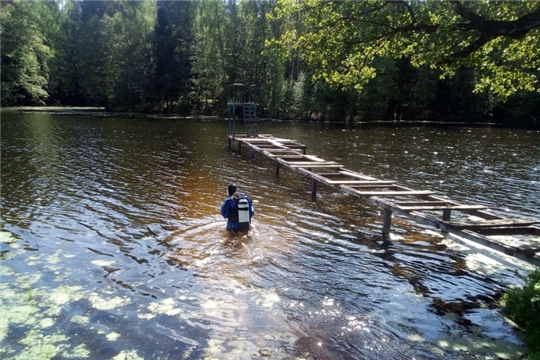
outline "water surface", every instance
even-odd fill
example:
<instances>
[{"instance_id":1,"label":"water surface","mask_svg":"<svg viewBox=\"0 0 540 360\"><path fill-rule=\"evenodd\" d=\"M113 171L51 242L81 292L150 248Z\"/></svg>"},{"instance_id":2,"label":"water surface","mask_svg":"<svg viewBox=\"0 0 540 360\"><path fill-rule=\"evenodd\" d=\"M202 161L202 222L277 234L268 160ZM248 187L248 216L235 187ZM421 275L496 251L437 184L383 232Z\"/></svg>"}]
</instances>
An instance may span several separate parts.
<instances>
[{"instance_id":1,"label":"water surface","mask_svg":"<svg viewBox=\"0 0 540 360\"><path fill-rule=\"evenodd\" d=\"M508 284L520 284L529 266L509 267L510 257L495 262L478 250L465 247L433 230L399 217L393 220L392 241L382 241L380 209L321 184L316 201L312 201L308 179L285 168L276 178L274 163L259 155L252 161L246 148L239 156L236 147L227 148L227 123L220 120L159 120L43 114L2 114L1 294L0 358L90 358L193 359L208 358L237 359L330 358L353 359L462 359L518 355L523 347L514 330L500 316L497 300ZM416 189L430 189L457 201L487 205L493 212L512 217L540 217L540 132L491 128L391 127L272 123L260 123L260 131L298 140L308 146L308 153L344 164L347 168L383 179L392 179ZM226 231L219 209L231 181L253 197L256 212L250 234L239 239Z\"/></svg>"}]
</instances>

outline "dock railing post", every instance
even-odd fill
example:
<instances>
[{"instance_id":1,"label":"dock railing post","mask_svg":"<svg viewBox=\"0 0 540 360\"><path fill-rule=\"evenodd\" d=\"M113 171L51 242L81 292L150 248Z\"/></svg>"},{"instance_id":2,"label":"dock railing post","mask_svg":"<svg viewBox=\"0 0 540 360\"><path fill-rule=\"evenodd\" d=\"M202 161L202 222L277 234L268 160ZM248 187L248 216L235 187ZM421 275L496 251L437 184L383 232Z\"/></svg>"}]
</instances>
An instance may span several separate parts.
<instances>
[{"instance_id":1,"label":"dock railing post","mask_svg":"<svg viewBox=\"0 0 540 360\"><path fill-rule=\"evenodd\" d=\"M442 220L445 221L450 221L451 217L451 209L444 209L443 212ZM449 231L444 231L444 230L441 232L446 233Z\"/></svg>"},{"instance_id":2,"label":"dock railing post","mask_svg":"<svg viewBox=\"0 0 540 360\"><path fill-rule=\"evenodd\" d=\"M383 239L389 239L390 235L390 231L392 218L392 211L388 209L384 209L383 212L383 224L382 233Z\"/></svg>"},{"instance_id":3,"label":"dock railing post","mask_svg":"<svg viewBox=\"0 0 540 360\"><path fill-rule=\"evenodd\" d=\"M449 221L451 218L451 209L444 209L443 212L442 220L445 221Z\"/></svg>"}]
</instances>

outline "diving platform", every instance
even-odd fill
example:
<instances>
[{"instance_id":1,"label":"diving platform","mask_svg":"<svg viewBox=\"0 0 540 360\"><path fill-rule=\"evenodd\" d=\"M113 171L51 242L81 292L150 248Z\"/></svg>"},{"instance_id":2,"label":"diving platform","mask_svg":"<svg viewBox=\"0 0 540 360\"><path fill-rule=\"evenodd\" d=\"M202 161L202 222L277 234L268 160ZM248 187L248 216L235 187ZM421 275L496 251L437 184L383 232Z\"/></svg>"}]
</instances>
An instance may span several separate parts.
<instances>
[{"instance_id":1,"label":"diving platform","mask_svg":"<svg viewBox=\"0 0 540 360\"><path fill-rule=\"evenodd\" d=\"M276 176L284 166L311 179L311 193L315 200L318 183L335 188L345 193L367 201L381 208L383 217L382 234L384 239L389 239L393 214L397 214L438 229L444 233L450 233L526 261L540 267L540 219L515 219L505 218L489 212L486 206L460 203L439 197L432 190L417 190L409 188L392 180L383 180L348 169L335 161L328 161L312 155L307 155L307 146L290 139L277 138L269 134L257 134L256 138L249 134L229 134L228 139L229 148L234 140L238 143L238 153L240 154L244 144L251 150L251 158L255 158L255 153L261 154L274 161ZM469 215L465 220L451 220L454 213L462 213ZM512 240L499 238L512 235Z\"/></svg>"},{"instance_id":2,"label":"diving platform","mask_svg":"<svg viewBox=\"0 0 540 360\"><path fill-rule=\"evenodd\" d=\"M242 83L234 83L229 85L227 93L228 128L228 134L234 137L236 133L237 120L243 120L244 126L245 136L248 137L254 138L258 137L257 112L257 103L254 102L255 89L255 85L246 85Z\"/></svg>"}]
</instances>

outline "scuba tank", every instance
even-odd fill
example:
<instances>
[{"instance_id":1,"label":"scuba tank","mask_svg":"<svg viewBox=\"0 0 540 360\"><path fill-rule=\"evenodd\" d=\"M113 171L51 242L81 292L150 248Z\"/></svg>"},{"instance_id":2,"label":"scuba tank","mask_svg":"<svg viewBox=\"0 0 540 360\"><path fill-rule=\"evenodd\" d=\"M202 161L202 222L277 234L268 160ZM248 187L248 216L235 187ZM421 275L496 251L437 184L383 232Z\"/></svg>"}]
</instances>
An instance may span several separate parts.
<instances>
[{"instance_id":1,"label":"scuba tank","mask_svg":"<svg viewBox=\"0 0 540 360\"><path fill-rule=\"evenodd\" d=\"M250 227L249 210L249 205L248 200L244 197L243 197L238 200L238 213L239 231L247 232L248 231Z\"/></svg>"}]
</instances>

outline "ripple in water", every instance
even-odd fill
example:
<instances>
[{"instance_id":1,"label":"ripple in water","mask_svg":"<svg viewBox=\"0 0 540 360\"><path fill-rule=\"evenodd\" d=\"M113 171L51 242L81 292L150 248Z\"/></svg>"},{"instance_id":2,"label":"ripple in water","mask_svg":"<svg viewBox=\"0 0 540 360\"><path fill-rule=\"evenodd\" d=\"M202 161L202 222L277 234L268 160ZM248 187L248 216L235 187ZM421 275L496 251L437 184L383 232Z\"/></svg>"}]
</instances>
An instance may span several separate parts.
<instances>
[{"instance_id":1,"label":"ripple in water","mask_svg":"<svg viewBox=\"0 0 540 360\"><path fill-rule=\"evenodd\" d=\"M321 185L316 201L311 200L309 183L301 175L285 170L276 178L272 162L259 156L252 162L248 154L236 155L237 148L227 148L225 121L171 121L30 114L2 115L2 226L1 237L2 313L8 316L0 329L2 358L68 357L115 358L273 358L416 359L489 357L520 354L522 344L498 313L497 300L507 284L520 284L526 265L515 272L507 260L496 262L488 252L465 246L427 227L396 216L393 222L393 240L384 242L380 236L382 221L379 209ZM312 153L373 176L398 180L412 187L434 189L457 201L482 203L501 213L507 209L517 216L539 217L539 132L520 132L518 139L506 136L509 130L499 129L361 128L339 129L310 124L262 123L261 131L305 142ZM240 239L226 231L219 209L230 181L252 196L256 209L252 231Z\"/></svg>"}]
</instances>

